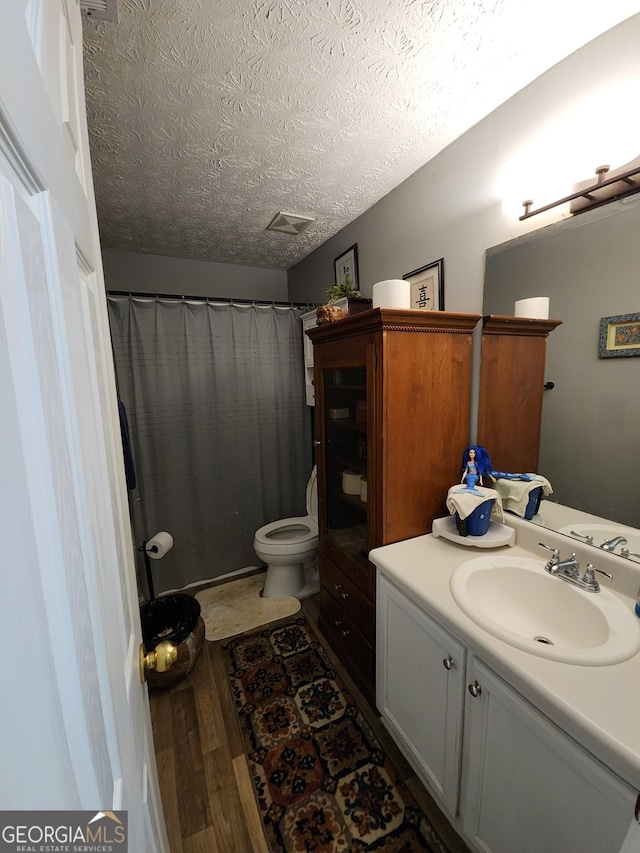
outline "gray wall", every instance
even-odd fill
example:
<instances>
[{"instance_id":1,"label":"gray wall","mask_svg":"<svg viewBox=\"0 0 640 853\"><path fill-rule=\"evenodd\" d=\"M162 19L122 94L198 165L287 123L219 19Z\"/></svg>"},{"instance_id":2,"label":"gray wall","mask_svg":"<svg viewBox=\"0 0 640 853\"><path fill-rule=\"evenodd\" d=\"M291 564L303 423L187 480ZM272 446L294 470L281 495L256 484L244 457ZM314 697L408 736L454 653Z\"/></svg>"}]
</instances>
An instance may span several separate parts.
<instances>
[{"instance_id":1,"label":"gray wall","mask_svg":"<svg viewBox=\"0 0 640 853\"><path fill-rule=\"evenodd\" d=\"M324 301L326 289L334 282L334 259L355 242L358 247L361 292L370 298L375 281L402 277L405 273L444 257L445 309L482 313L486 249L570 218L566 205L520 223L518 216L522 211L506 211L502 202L517 180L524 188L517 201L532 197L539 206L570 193L573 182L589 178L589 169L575 174L574 163L599 127L611 128L611 140L624 141L624 117L618 104L601 94L640 78L640 15L635 15L559 63L476 125L369 210L288 271L289 295L292 300ZM578 104L595 99L596 105L588 119L564 133L547 133L555 148L547 156L539 142L549 124L572 114ZM549 196L530 176L536 171L542 175L562 158L564 164L561 188ZM474 335L474 374L471 401L470 441L475 441L478 397L480 326ZM612 393L629 394L626 377L619 359L614 366L610 360L602 365ZM614 402L595 413L593 407L580 408L587 420L609 424L617 419ZM637 133L626 131L632 151L627 160L637 156ZM523 162L513 181L504 177L513 161ZM620 310L624 313L640 309L637 302ZM601 317L615 311L608 301ZM509 314L513 311L515 289L509 301ZM612 169L627 161L612 160ZM529 161L523 160L522 151L528 151ZM603 160L598 159L590 168L595 169ZM586 493L579 487L580 503ZM604 500L605 506L612 503L611 495Z\"/></svg>"},{"instance_id":2,"label":"gray wall","mask_svg":"<svg viewBox=\"0 0 640 853\"><path fill-rule=\"evenodd\" d=\"M283 270L185 259L104 249L103 262L107 290L117 290L227 298L288 301L287 274Z\"/></svg>"},{"instance_id":3,"label":"gray wall","mask_svg":"<svg viewBox=\"0 0 640 853\"><path fill-rule=\"evenodd\" d=\"M555 382L555 388L545 392L540 472L549 478L554 488L554 501L640 528L640 453L638 447L640 416L640 358L630 357L600 359L598 353L600 321L603 317L640 312L640 274L639 270L640 202L636 196L627 204L620 202L536 233L535 239L522 238L488 252L484 307L485 314L514 314L514 300L536 296L550 297L550 316L564 320L548 337L546 379Z\"/></svg>"},{"instance_id":4,"label":"gray wall","mask_svg":"<svg viewBox=\"0 0 640 853\"><path fill-rule=\"evenodd\" d=\"M412 270L444 257L445 303L446 310L481 312L485 249L565 217L566 211L556 210L521 223L516 216L503 213L504 171L509 162L534 141L547 121L573 109L587 94L640 75L640 15L636 15L564 60L488 116L357 219L289 271L289 295L292 300L322 301L334 278L334 259L354 243L358 244L361 292L371 297L374 282L390 278L400 278ZM576 153L590 139L589 128L580 126L568 141ZM604 98L597 119L619 129L616 114L607 114L608 104ZM552 198L537 198L539 205L568 193L571 182L588 178L588 174L566 175L567 187ZM537 185L525 182L522 199L535 195ZM533 145L531 172L541 166Z\"/></svg>"}]
</instances>

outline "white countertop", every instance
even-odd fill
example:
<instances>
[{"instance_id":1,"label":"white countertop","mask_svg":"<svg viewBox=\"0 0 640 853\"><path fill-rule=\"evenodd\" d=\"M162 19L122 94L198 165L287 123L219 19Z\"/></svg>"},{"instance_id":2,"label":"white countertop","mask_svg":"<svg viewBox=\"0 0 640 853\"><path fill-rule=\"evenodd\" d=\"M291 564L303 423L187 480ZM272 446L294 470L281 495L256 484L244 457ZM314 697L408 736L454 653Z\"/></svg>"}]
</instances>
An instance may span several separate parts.
<instances>
[{"instance_id":1,"label":"white countertop","mask_svg":"<svg viewBox=\"0 0 640 853\"><path fill-rule=\"evenodd\" d=\"M456 567L482 553L430 534L372 550L369 556L380 572L441 624L466 644L510 684L585 748L632 786L640 791L640 652L623 663L606 666L584 666L557 662L519 650L487 633L464 614L452 598L449 587L450 578ZM594 549L553 532L514 518L512 523L516 530L516 546L496 549L495 554L529 557L546 561L548 556L537 544L542 541L560 549L562 559L575 550L582 565L592 560L597 566L614 574L614 580L602 582L633 611L640 577L640 571L618 556L602 553L594 561Z\"/></svg>"}]
</instances>

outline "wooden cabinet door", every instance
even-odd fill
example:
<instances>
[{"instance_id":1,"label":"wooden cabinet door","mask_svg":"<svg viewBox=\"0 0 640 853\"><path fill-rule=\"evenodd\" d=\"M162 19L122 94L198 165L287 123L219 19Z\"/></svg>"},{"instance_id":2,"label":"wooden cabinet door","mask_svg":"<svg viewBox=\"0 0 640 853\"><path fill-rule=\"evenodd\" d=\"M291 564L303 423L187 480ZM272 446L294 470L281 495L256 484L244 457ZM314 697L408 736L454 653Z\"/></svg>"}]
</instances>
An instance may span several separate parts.
<instances>
[{"instance_id":1,"label":"wooden cabinet door","mask_svg":"<svg viewBox=\"0 0 640 853\"><path fill-rule=\"evenodd\" d=\"M620 850L632 816L637 793L558 728L478 659L470 658L468 681L478 696L467 695L465 714L465 756L463 765L461 810L465 832L480 852L495 853L615 853Z\"/></svg>"},{"instance_id":2,"label":"wooden cabinet door","mask_svg":"<svg viewBox=\"0 0 640 853\"><path fill-rule=\"evenodd\" d=\"M453 637L415 605L384 577L379 576L378 591L377 654L376 678L377 688L377 706L386 725L425 785L435 793L452 816L456 816L458 803L463 697L465 677L465 646Z\"/></svg>"}]
</instances>

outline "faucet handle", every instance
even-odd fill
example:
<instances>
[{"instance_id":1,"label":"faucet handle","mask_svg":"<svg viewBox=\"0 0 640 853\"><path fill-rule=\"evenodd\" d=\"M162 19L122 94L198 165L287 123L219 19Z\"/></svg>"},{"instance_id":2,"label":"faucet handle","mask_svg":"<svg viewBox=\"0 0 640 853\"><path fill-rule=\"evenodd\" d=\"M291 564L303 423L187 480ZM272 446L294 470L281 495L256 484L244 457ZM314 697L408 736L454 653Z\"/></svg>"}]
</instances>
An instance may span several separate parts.
<instances>
[{"instance_id":1,"label":"faucet handle","mask_svg":"<svg viewBox=\"0 0 640 853\"><path fill-rule=\"evenodd\" d=\"M620 551L620 554L622 557L627 559L631 557L636 557L640 558L640 553L632 552L627 548L623 547L622 547Z\"/></svg>"},{"instance_id":2,"label":"faucet handle","mask_svg":"<svg viewBox=\"0 0 640 853\"><path fill-rule=\"evenodd\" d=\"M581 533L578 531L571 530L570 535L583 539L587 545L592 545L594 541L594 537L591 535Z\"/></svg>"},{"instance_id":3,"label":"faucet handle","mask_svg":"<svg viewBox=\"0 0 640 853\"><path fill-rule=\"evenodd\" d=\"M559 549L553 547L539 541L539 546L544 548L553 552L552 558L553 562L559 562L560 556Z\"/></svg>"},{"instance_id":4,"label":"faucet handle","mask_svg":"<svg viewBox=\"0 0 640 853\"><path fill-rule=\"evenodd\" d=\"M586 568L582 580L582 587L588 591L599 592L600 587L595 577L595 571L610 579L614 578L611 574L605 571L595 568L590 562Z\"/></svg>"},{"instance_id":5,"label":"faucet handle","mask_svg":"<svg viewBox=\"0 0 640 853\"><path fill-rule=\"evenodd\" d=\"M592 567L596 573L597 572L601 574L609 579L613 579L613 575L603 570L598 569L592 566Z\"/></svg>"}]
</instances>

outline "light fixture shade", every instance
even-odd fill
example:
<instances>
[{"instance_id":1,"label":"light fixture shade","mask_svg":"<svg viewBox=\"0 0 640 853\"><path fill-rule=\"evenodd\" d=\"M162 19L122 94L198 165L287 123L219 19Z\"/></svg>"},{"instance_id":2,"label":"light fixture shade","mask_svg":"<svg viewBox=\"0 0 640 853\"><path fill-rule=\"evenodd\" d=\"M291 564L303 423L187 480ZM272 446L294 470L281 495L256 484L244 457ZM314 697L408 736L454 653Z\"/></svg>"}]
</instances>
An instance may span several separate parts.
<instances>
[{"instance_id":1,"label":"light fixture shade","mask_svg":"<svg viewBox=\"0 0 640 853\"><path fill-rule=\"evenodd\" d=\"M596 170L598 181L592 179L574 185L572 192L575 193L581 190L589 190L586 194L570 201L570 212L573 214L640 192L640 174L636 173L629 177L628 173L640 168L640 157L622 166L611 170L604 166ZM607 182L602 187L597 184L603 181ZM617 176L622 176L618 182L614 180Z\"/></svg>"}]
</instances>

